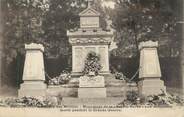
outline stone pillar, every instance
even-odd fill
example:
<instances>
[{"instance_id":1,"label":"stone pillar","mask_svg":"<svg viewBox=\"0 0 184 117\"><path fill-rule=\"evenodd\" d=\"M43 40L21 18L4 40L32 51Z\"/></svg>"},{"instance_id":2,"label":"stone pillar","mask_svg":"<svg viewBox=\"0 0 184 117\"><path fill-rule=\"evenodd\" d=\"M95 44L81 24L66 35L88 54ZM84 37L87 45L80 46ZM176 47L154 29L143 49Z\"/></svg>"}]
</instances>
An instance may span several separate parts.
<instances>
[{"instance_id":1,"label":"stone pillar","mask_svg":"<svg viewBox=\"0 0 184 117\"><path fill-rule=\"evenodd\" d=\"M104 75L102 74L110 74L109 65L109 52L108 48L109 50L108 45L103 45L105 46L100 46L98 49L100 57L100 62L102 66L102 69L100 73L100 74Z\"/></svg>"},{"instance_id":2,"label":"stone pillar","mask_svg":"<svg viewBox=\"0 0 184 117\"><path fill-rule=\"evenodd\" d=\"M85 56L84 55L84 47L80 46L72 46L72 75L81 75L84 67Z\"/></svg>"},{"instance_id":3,"label":"stone pillar","mask_svg":"<svg viewBox=\"0 0 184 117\"><path fill-rule=\"evenodd\" d=\"M36 97L45 96L46 89L47 87L45 83L44 84L45 79L44 64L43 56L44 48L41 44L37 44L33 43L28 45L27 44L25 45L26 53L25 61L24 65L23 78L23 83L21 85L20 89L18 93L19 97L27 96L31 96Z\"/></svg>"},{"instance_id":4,"label":"stone pillar","mask_svg":"<svg viewBox=\"0 0 184 117\"><path fill-rule=\"evenodd\" d=\"M158 44L158 42L146 41L148 42L144 42L140 43L139 47L140 51L140 68L139 75L140 81L138 83L139 94L143 95L147 95L158 94L162 93L162 89L164 92L166 89L164 85L164 82L160 79L161 77L161 73L159 61L157 50Z\"/></svg>"}]
</instances>

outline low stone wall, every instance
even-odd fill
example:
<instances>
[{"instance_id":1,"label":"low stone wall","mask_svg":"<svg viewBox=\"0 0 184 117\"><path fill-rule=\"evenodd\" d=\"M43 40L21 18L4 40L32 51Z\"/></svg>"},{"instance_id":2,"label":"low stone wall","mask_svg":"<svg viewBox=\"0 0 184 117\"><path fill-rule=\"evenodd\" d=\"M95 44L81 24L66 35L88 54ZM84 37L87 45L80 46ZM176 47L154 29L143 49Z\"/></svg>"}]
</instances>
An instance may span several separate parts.
<instances>
[{"instance_id":1,"label":"low stone wall","mask_svg":"<svg viewBox=\"0 0 184 117\"><path fill-rule=\"evenodd\" d=\"M46 95L49 96L54 96L69 97L78 97L78 88L68 88L60 86L48 86L47 90L46 91ZM106 88L107 96L108 97L124 97L125 95L126 88L122 87L124 88L120 87L108 87ZM134 89L136 89L135 87Z\"/></svg>"}]
</instances>

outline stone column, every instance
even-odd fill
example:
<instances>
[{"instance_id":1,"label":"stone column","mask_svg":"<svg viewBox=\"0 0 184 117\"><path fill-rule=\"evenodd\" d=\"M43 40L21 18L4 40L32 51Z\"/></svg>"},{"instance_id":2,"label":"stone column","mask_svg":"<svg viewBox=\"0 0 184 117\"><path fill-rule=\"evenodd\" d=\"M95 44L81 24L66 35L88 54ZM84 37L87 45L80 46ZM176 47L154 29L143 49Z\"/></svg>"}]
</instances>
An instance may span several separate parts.
<instances>
[{"instance_id":1,"label":"stone column","mask_svg":"<svg viewBox=\"0 0 184 117\"><path fill-rule=\"evenodd\" d=\"M100 73L100 74L104 75L102 74L110 74L109 67L109 54L108 45L104 45L99 47L100 58L100 62L102 66L102 69Z\"/></svg>"},{"instance_id":2,"label":"stone column","mask_svg":"<svg viewBox=\"0 0 184 117\"><path fill-rule=\"evenodd\" d=\"M72 46L72 75L74 76L78 76L82 75L82 73L84 66L84 54L83 56L84 51L84 47L77 45L79 46Z\"/></svg>"},{"instance_id":3,"label":"stone column","mask_svg":"<svg viewBox=\"0 0 184 117\"><path fill-rule=\"evenodd\" d=\"M146 41L148 42L144 42L140 43L139 47L140 51L140 68L139 75L140 81L138 83L139 94L143 95L147 95L158 94L162 93L162 89L164 92L166 89L164 85L164 82L160 79L161 77L161 73L159 61L157 50L158 44L158 42Z\"/></svg>"},{"instance_id":4,"label":"stone column","mask_svg":"<svg viewBox=\"0 0 184 117\"><path fill-rule=\"evenodd\" d=\"M24 65L23 78L23 83L21 85L20 89L18 93L19 97L27 96L31 96L36 97L45 96L46 89L47 87L45 83L44 84L45 79L44 64L43 56L44 48L41 44L37 44L33 43L28 45L27 44L25 45L26 53L25 61Z\"/></svg>"}]
</instances>

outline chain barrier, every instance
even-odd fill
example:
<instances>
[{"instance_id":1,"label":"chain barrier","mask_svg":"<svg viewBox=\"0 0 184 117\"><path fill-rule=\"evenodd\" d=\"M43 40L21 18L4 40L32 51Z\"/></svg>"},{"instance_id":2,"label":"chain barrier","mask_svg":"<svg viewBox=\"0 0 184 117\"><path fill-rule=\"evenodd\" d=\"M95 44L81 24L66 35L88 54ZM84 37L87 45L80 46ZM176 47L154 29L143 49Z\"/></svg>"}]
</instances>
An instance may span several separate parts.
<instances>
[{"instance_id":1,"label":"chain barrier","mask_svg":"<svg viewBox=\"0 0 184 117\"><path fill-rule=\"evenodd\" d=\"M130 82L136 78L136 77L139 73L141 67L139 67L135 74L130 78L129 82Z\"/></svg>"},{"instance_id":2,"label":"chain barrier","mask_svg":"<svg viewBox=\"0 0 184 117\"><path fill-rule=\"evenodd\" d=\"M52 78L47 74L49 73L45 72L46 77L50 80L52 80Z\"/></svg>"},{"instance_id":3,"label":"chain barrier","mask_svg":"<svg viewBox=\"0 0 184 117\"><path fill-rule=\"evenodd\" d=\"M139 67L137 71L135 73L130 79L129 82L130 82L136 78L136 77L139 73L141 67ZM52 80L52 78L47 74L49 73L45 72L46 77L50 80Z\"/></svg>"}]
</instances>

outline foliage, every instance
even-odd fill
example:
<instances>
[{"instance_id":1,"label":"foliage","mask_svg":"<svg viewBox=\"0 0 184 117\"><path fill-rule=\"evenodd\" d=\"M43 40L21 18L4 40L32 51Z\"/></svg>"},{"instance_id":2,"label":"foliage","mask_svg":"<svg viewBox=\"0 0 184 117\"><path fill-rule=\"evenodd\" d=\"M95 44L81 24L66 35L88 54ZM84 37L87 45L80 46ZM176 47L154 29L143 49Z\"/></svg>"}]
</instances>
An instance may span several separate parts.
<instances>
[{"instance_id":1,"label":"foliage","mask_svg":"<svg viewBox=\"0 0 184 117\"><path fill-rule=\"evenodd\" d=\"M183 106L184 104L184 100L177 96L172 95L164 92L162 94L156 95L152 95L140 97L137 92L133 91L129 91L126 96L126 100L123 101L120 105L127 107L141 107L139 106L146 107L166 107Z\"/></svg>"},{"instance_id":2,"label":"foliage","mask_svg":"<svg viewBox=\"0 0 184 117\"><path fill-rule=\"evenodd\" d=\"M11 63L12 59L16 58L18 53L24 54L24 43L40 43L44 45L45 49L45 53L46 57L57 57L62 54L67 55L69 54L68 49L69 51L69 46L68 41L66 35L66 30L77 27L79 19L77 16L81 9L85 7L84 0L77 1L73 0L36 0L2 0L3 23L3 32L4 43L5 59L7 63Z\"/></svg>"},{"instance_id":3,"label":"foliage","mask_svg":"<svg viewBox=\"0 0 184 117\"><path fill-rule=\"evenodd\" d=\"M43 108L43 107L45 108L58 106L58 103L52 100L49 97L44 99L39 99L31 97L25 97L21 98L8 98L0 101L0 106L3 107L36 107Z\"/></svg>"},{"instance_id":4,"label":"foliage","mask_svg":"<svg viewBox=\"0 0 184 117\"><path fill-rule=\"evenodd\" d=\"M3 19L2 17L3 25L3 34L4 42L3 40L4 47L5 59L7 63L8 63L12 61L12 59L16 58L18 53L24 54L24 44L27 43L36 42L40 42L41 40L41 36L43 32L43 31L41 28L41 17L43 16L44 12L47 8L47 4L45 3L41 0L33 1L35 0L2 0L2 7Z\"/></svg>"},{"instance_id":5,"label":"foliage","mask_svg":"<svg viewBox=\"0 0 184 117\"><path fill-rule=\"evenodd\" d=\"M176 18L175 14L176 14L174 7L172 6L174 2L170 0L148 0L150 1L144 0L117 0L116 2L116 6L114 10L114 15L112 16L113 24L114 29L115 27L116 33L115 38L117 42L118 48L114 53L115 53L119 56L134 56L139 53L138 52L138 46L139 42L149 40L159 41L160 47L165 50L169 51L171 51L169 55L165 51L161 53L162 55L166 56L171 56L171 54L176 54L177 48L176 50L177 44L178 44L176 39L177 39L175 34Z\"/></svg>"},{"instance_id":6,"label":"foliage","mask_svg":"<svg viewBox=\"0 0 184 117\"><path fill-rule=\"evenodd\" d=\"M108 14L106 14L106 12L104 8L102 6L102 2L104 1L100 0L94 0L94 6L93 4L94 9L96 9L100 14L100 27L105 30L106 30L107 26L107 24L106 20L108 16Z\"/></svg>"},{"instance_id":7,"label":"foliage","mask_svg":"<svg viewBox=\"0 0 184 117\"><path fill-rule=\"evenodd\" d=\"M59 85L66 84L70 81L71 77L71 74L65 71L63 71L60 75L51 79L49 79L49 84L52 85Z\"/></svg>"},{"instance_id":8,"label":"foliage","mask_svg":"<svg viewBox=\"0 0 184 117\"><path fill-rule=\"evenodd\" d=\"M34 42L43 44L45 48L46 57L57 57L62 54L63 55L70 55L70 47L66 33L66 31L71 29L74 30L79 27L79 18L78 14L87 7L87 2L84 0L35 0L2 0L2 4L4 35L4 39L7 41L4 41L5 49L5 58L9 64L14 57L15 59L18 53L24 54L24 44ZM95 1L95 9L99 10L103 14L101 18L103 23L103 27L105 27L105 19L104 21L105 14L101 6L102 5Z\"/></svg>"},{"instance_id":9,"label":"foliage","mask_svg":"<svg viewBox=\"0 0 184 117\"><path fill-rule=\"evenodd\" d=\"M163 93L159 95L152 95L148 96L145 98L143 98L142 102L145 103L145 102L149 103L149 105L159 106L160 105L175 106L183 106L184 102L184 100L177 96L172 95L167 93Z\"/></svg>"},{"instance_id":10,"label":"foliage","mask_svg":"<svg viewBox=\"0 0 184 117\"><path fill-rule=\"evenodd\" d=\"M133 91L129 91L128 93L127 91L126 98L127 100L134 104L138 103L137 102L138 97L139 97L137 92Z\"/></svg>"},{"instance_id":11,"label":"foliage","mask_svg":"<svg viewBox=\"0 0 184 117\"><path fill-rule=\"evenodd\" d=\"M118 107L166 107L183 106L184 104L184 100L180 98L177 96L172 95L165 93L163 93L159 95L152 95L140 98L138 95L138 93L134 91L128 91L126 97L126 101L125 99L122 103L118 104ZM61 105L62 97L58 96L55 97L48 97L40 99L35 98L31 97L15 98L11 98L1 99L0 102L0 107L37 107L42 108L55 107L59 107L63 105Z\"/></svg>"},{"instance_id":12,"label":"foliage","mask_svg":"<svg viewBox=\"0 0 184 117\"><path fill-rule=\"evenodd\" d=\"M102 68L101 64L99 63L100 59L99 55L98 55L94 52L89 52L85 61L85 64L83 72L85 74L89 74L90 72L94 72L97 76L99 73L99 72Z\"/></svg>"},{"instance_id":13,"label":"foliage","mask_svg":"<svg viewBox=\"0 0 184 117\"><path fill-rule=\"evenodd\" d=\"M115 78L121 80L126 80L127 78L124 74L120 72L116 72L115 74Z\"/></svg>"},{"instance_id":14,"label":"foliage","mask_svg":"<svg viewBox=\"0 0 184 117\"><path fill-rule=\"evenodd\" d=\"M84 9L86 8L86 4L85 0L49 0L49 10L46 12L45 13L42 20L43 20L43 24L42 27L44 31L43 38L42 38L44 41L46 43L44 47L46 48L46 56L51 57L57 57L60 55L65 55L69 56L71 54L70 49L70 47L67 35L66 34L67 30L76 30L79 26L79 18L78 14Z\"/></svg>"},{"instance_id":15,"label":"foliage","mask_svg":"<svg viewBox=\"0 0 184 117\"><path fill-rule=\"evenodd\" d=\"M83 0L77 0L79 1L73 0L2 0L1 3L2 9L3 39L3 58L5 67L4 77L8 77L13 79L10 73L10 66L13 62L17 62L17 66L20 66L20 61L18 64L18 57L19 57L25 54L25 49L24 45L34 42L35 43L42 43L45 48L44 57L48 58L51 57L68 56L70 55L69 48L68 40L66 36L66 30L77 27L79 19L77 16L80 11L86 7L86 2ZM17 68L20 69L20 67Z\"/></svg>"}]
</instances>

